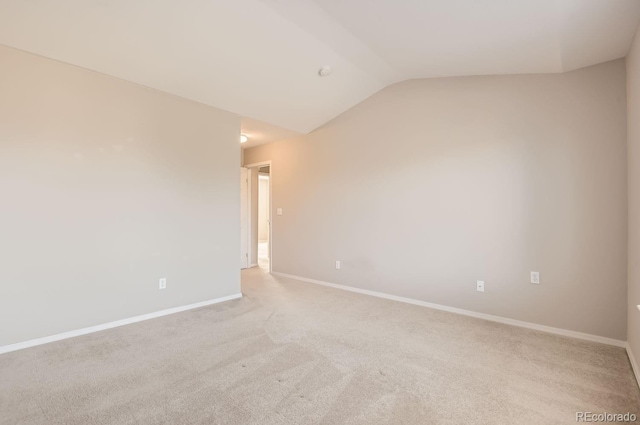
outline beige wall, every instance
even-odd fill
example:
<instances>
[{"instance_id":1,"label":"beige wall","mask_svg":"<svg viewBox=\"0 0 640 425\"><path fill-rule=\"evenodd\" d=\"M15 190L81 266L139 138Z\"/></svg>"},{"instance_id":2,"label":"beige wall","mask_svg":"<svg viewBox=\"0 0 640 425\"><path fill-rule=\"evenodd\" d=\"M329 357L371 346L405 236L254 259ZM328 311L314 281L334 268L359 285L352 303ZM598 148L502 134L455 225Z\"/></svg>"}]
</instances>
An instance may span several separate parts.
<instances>
[{"instance_id":1,"label":"beige wall","mask_svg":"<svg viewBox=\"0 0 640 425\"><path fill-rule=\"evenodd\" d=\"M629 205L628 220L629 235L628 240L628 320L627 324L628 328L627 337L629 346L633 353L636 361L640 361L640 312L636 307L640 302L640 32L637 32L630 53L627 59L627 81L628 115L628 198Z\"/></svg>"},{"instance_id":2,"label":"beige wall","mask_svg":"<svg viewBox=\"0 0 640 425\"><path fill-rule=\"evenodd\" d=\"M622 340L626 339L627 197L625 62L619 60L560 75L524 75L412 80L389 87L305 137L247 149L245 163L273 160L273 208L283 208L283 216L273 216L274 271L387 293L480 312ZM540 271L541 285L530 284L530 271ZM486 280L486 293L475 292L475 281ZM334 260L342 261L342 270L335 270Z\"/></svg>"},{"instance_id":3,"label":"beige wall","mask_svg":"<svg viewBox=\"0 0 640 425\"><path fill-rule=\"evenodd\" d=\"M0 346L165 309L239 293L239 118L229 113L61 63L0 46L0 324ZM158 278L168 277L167 290L158 290Z\"/></svg>"}]
</instances>

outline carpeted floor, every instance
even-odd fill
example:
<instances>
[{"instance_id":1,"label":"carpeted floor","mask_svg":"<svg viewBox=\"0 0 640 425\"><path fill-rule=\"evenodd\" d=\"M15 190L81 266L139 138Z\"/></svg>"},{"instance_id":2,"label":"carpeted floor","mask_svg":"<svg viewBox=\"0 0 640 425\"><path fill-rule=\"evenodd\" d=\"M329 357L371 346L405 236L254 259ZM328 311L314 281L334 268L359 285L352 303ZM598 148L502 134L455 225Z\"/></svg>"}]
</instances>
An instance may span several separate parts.
<instances>
[{"instance_id":1,"label":"carpeted floor","mask_svg":"<svg viewBox=\"0 0 640 425\"><path fill-rule=\"evenodd\" d=\"M267 241L258 241L258 254L257 256L258 260L258 264L261 268L265 270L269 270L269 250L268 246L269 242Z\"/></svg>"},{"instance_id":2,"label":"carpeted floor","mask_svg":"<svg viewBox=\"0 0 640 425\"><path fill-rule=\"evenodd\" d=\"M572 424L577 411L640 413L640 394L623 349L552 335L266 275L258 267L244 272L242 299L12 353L0 355L0 424L261 424L492 424Z\"/></svg>"}]
</instances>

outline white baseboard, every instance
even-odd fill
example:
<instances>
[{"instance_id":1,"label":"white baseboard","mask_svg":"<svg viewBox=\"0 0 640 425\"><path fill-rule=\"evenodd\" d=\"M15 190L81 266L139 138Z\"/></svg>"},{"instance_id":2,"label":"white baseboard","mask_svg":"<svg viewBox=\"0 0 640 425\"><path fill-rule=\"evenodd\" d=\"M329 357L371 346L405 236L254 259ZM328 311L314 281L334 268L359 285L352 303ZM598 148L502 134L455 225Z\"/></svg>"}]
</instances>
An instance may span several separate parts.
<instances>
[{"instance_id":1,"label":"white baseboard","mask_svg":"<svg viewBox=\"0 0 640 425\"><path fill-rule=\"evenodd\" d=\"M619 340L580 332L547 326L503 317L456 308L428 302L368 290L337 284L302 277L278 272L272 272L271 274L278 276L348 291L367 295L396 301L430 308L463 315L486 320L540 331L574 338L626 348L626 341Z\"/></svg>"},{"instance_id":2,"label":"white baseboard","mask_svg":"<svg viewBox=\"0 0 640 425\"><path fill-rule=\"evenodd\" d=\"M258 265L258 263L251 263L249 267L251 268L259 266Z\"/></svg>"},{"instance_id":3,"label":"white baseboard","mask_svg":"<svg viewBox=\"0 0 640 425\"><path fill-rule=\"evenodd\" d=\"M635 377L638 384L640 387L640 368L629 345L627 342L626 347L627 355L628 355Z\"/></svg>"},{"instance_id":4,"label":"white baseboard","mask_svg":"<svg viewBox=\"0 0 640 425\"><path fill-rule=\"evenodd\" d=\"M151 319L219 303L235 299L242 298L242 293L232 295L201 302L159 311L107 323L75 330L40 338L3 346L0 347L0 354L2 354L27 348L88 334Z\"/></svg>"}]
</instances>

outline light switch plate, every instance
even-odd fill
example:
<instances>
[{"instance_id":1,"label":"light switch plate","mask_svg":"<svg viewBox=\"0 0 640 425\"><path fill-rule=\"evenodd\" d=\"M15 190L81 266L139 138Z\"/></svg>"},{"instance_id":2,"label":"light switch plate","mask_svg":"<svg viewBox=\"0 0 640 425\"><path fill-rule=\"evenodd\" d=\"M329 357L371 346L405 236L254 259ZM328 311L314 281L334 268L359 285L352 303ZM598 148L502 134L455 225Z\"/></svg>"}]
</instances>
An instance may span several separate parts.
<instances>
[{"instance_id":1,"label":"light switch plate","mask_svg":"<svg viewBox=\"0 0 640 425\"><path fill-rule=\"evenodd\" d=\"M282 208L277 208L277 212L276 212L278 216L282 216L283 215L283 211Z\"/></svg>"},{"instance_id":2,"label":"light switch plate","mask_svg":"<svg viewBox=\"0 0 640 425\"><path fill-rule=\"evenodd\" d=\"M483 281L478 280L477 283L477 291L480 292L484 292L484 288L485 282Z\"/></svg>"}]
</instances>

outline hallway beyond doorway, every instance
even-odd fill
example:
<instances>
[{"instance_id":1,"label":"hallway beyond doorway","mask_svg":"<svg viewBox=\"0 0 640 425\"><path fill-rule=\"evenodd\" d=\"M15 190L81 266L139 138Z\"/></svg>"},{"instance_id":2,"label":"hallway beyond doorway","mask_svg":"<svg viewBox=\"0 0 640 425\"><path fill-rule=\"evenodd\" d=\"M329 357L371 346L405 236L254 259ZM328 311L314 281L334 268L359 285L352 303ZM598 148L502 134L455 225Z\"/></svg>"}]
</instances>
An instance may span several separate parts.
<instances>
[{"instance_id":1,"label":"hallway beyond doorway","mask_svg":"<svg viewBox=\"0 0 640 425\"><path fill-rule=\"evenodd\" d=\"M270 269L270 254L269 249L270 227L270 166L263 166L258 169L258 207L257 211L258 217L258 239L257 262L260 267L268 272Z\"/></svg>"},{"instance_id":2,"label":"hallway beyond doorway","mask_svg":"<svg viewBox=\"0 0 640 425\"><path fill-rule=\"evenodd\" d=\"M250 267L254 267L258 266L266 272L270 272L272 254L271 237L271 173L272 173L270 160L261 163L249 164L246 166L250 172L250 248Z\"/></svg>"}]
</instances>

